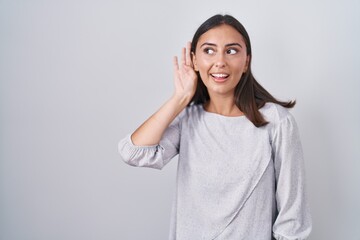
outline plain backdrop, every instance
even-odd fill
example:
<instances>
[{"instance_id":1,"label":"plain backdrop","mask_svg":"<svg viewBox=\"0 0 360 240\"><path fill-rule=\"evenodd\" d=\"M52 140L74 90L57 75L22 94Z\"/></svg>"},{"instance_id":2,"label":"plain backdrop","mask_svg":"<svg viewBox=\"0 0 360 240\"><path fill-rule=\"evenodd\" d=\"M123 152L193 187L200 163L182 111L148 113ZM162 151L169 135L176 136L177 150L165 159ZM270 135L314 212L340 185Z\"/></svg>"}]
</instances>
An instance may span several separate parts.
<instances>
[{"instance_id":1,"label":"plain backdrop","mask_svg":"<svg viewBox=\"0 0 360 240\"><path fill-rule=\"evenodd\" d=\"M209 17L217 13L228 13L239 19L246 27L252 40L253 54L253 71L259 82L277 97L283 100L296 99L298 103L292 112L298 122L305 154L307 183L313 221L311 240L360 240L360 225L358 219L360 215L360 94L360 1L353 0L333 1L287 1L283 0L265 1L228 1L160 0L156 1L74 0L0 0L0 240L7 240L99 240L156 240L167 239L171 204L174 195L177 159L173 159L162 171L130 167L124 163L117 152L117 142L132 131L172 95L172 59L191 38L199 25Z\"/></svg>"}]
</instances>

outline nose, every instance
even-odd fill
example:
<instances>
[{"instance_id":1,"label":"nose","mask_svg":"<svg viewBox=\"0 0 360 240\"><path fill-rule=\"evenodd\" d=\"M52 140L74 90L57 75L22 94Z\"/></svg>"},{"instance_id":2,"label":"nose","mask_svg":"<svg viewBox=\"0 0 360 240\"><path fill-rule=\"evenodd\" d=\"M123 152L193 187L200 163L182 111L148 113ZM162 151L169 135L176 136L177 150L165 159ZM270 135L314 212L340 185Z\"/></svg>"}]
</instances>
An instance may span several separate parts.
<instances>
[{"instance_id":1,"label":"nose","mask_svg":"<svg viewBox=\"0 0 360 240\"><path fill-rule=\"evenodd\" d=\"M226 66L226 63L224 54L217 54L216 63L215 61L215 66L221 68Z\"/></svg>"}]
</instances>

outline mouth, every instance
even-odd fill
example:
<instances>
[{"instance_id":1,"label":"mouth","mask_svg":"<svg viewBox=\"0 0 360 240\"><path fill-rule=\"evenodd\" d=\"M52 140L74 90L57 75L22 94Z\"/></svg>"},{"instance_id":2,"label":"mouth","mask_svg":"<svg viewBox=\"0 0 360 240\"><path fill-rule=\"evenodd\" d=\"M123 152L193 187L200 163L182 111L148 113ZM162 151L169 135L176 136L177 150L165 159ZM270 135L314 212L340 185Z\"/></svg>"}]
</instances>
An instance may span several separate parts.
<instances>
[{"instance_id":1,"label":"mouth","mask_svg":"<svg viewBox=\"0 0 360 240\"><path fill-rule=\"evenodd\" d=\"M229 76L229 74L221 73L212 73L214 74L210 74L212 78L213 78L215 82L225 82Z\"/></svg>"}]
</instances>

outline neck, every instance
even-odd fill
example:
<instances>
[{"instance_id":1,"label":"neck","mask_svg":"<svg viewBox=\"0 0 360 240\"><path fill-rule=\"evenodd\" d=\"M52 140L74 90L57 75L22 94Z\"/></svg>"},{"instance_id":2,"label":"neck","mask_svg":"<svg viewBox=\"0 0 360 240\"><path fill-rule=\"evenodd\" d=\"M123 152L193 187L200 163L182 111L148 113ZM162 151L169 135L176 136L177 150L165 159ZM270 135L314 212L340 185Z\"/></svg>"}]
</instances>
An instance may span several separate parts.
<instances>
[{"instance_id":1,"label":"neck","mask_svg":"<svg viewBox=\"0 0 360 240\"><path fill-rule=\"evenodd\" d=\"M240 116L244 115L237 106L236 106L234 97L216 97L212 96L214 97L210 97L210 99L208 102L204 104L204 109L209 112L215 113L226 116Z\"/></svg>"}]
</instances>

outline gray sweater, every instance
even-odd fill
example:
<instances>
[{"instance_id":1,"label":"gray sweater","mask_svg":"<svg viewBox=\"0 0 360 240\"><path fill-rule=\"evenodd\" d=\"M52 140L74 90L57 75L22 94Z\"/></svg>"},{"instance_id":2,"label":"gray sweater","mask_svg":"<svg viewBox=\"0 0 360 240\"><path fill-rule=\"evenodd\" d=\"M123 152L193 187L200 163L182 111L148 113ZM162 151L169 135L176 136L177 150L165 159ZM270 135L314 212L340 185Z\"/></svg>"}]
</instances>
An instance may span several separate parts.
<instances>
[{"instance_id":1,"label":"gray sweater","mask_svg":"<svg viewBox=\"0 0 360 240\"><path fill-rule=\"evenodd\" d=\"M175 156L179 153L176 196L174 200L171 222L170 239L185 240L269 240L273 239L284 240L306 239L311 232L311 219L308 208L305 190L304 165L302 149L296 122L286 108L272 103L268 103L259 110L270 123L264 127L256 128L245 116L235 117L228 117L205 111L201 105L193 105L188 107L181 112L166 130L159 145L149 146L135 146L131 141L130 135L119 142L119 152L126 163L134 166L161 169Z\"/></svg>"}]
</instances>

